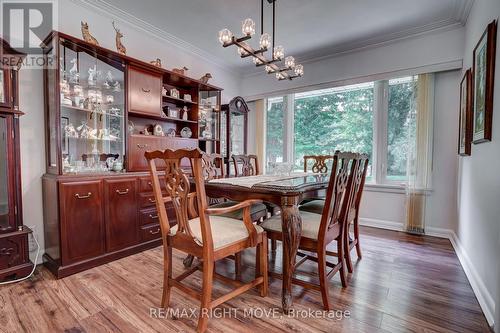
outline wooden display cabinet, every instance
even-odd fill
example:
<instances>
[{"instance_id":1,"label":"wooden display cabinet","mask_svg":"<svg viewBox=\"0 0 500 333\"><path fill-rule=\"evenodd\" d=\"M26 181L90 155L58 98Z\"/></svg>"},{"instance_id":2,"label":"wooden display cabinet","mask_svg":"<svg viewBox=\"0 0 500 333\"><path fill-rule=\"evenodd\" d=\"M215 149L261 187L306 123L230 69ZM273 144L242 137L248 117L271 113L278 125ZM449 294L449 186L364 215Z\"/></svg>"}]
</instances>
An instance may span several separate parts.
<instances>
[{"instance_id":1,"label":"wooden display cabinet","mask_svg":"<svg viewBox=\"0 0 500 333\"><path fill-rule=\"evenodd\" d=\"M18 108L18 84L19 66L13 66L13 64L23 60L24 55L12 49L4 40L0 39L0 85L0 281L10 280L27 276L31 272L33 265L29 258L28 236L32 231L23 225L22 209L20 144L19 125L19 117L24 114Z\"/></svg>"},{"instance_id":2,"label":"wooden display cabinet","mask_svg":"<svg viewBox=\"0 0 500 333\"><path fill-rule=\"evenodd\" d=\"M72 36L54 31L44 42L45 57L54 59L53 66L44 69L45 93L47 172L43 177L45 250L44 263L59 278L162 244L159 226L145 152L155 150L206 147L199 139L199 104L201 96L215 96L213 108L219 110L221 89L98 46L92 45ZM175 212L168 206L170 222L175 224ZM181 131L185 128L189 129L191 137L181 137ZM154 126L163 130L164 135L154 135ZM186 106L188 119L182 119L181 111ZM172 89L179 91L179 96L170 95ZM168 110L177 111L177 116L169 115ZM187 94L191 96L190 100L184 99ZM167 136L171 132L175 135Z\"/></svg>"},{"instance_id":3,"label":"wooden display cabinet","mask_svg":"<svg viewBox=\"0 0 500 333\"><path fill-rule=\"evenodd\" d=\"M231 165L231 155L247 154L248 142L248 114L250 111L245 101L242 97L239 96L234 98L227 104L221 105L221 116L222 120L221 125L221 150L227 166L227 174L231 174L232 170Z\"/></svg>"}]
</instances>

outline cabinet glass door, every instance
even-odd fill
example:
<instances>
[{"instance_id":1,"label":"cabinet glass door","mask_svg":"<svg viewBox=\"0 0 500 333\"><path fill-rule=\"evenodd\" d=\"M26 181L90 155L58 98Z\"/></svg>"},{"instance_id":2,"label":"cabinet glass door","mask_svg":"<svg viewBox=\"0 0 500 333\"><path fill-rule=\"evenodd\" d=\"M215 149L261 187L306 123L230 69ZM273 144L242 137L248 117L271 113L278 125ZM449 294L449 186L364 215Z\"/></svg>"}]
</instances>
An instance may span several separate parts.
<instances>
[{"instance_id":1,"label":"cabinet glass door","mask_svg":"<svg viewBox=\"0 0 500 333\"><path fill-rule=\"evenodd\" d=\"M0 231L10 229L12 221L12 215L10 211L10 204L11 206L9 191L9 172L8 158L9 150L9 127L8 118L0 116Z\"/></svg>"},{"instance_id":2,"label":"cabinet glass door","mask_svg":"<svg viewBox=\"0 0 500 333\"><path fill-rule=\"evenodd\" d=\"M124 118L125 111L124 72L121 63L105 62L95 57L87 51L72 47L63 43L60 47L60 66L61 144L63 173L104 173L116 171L120 171L123 165L125 149L124 136L125 129Z\"/></svg>"}]
</instances>

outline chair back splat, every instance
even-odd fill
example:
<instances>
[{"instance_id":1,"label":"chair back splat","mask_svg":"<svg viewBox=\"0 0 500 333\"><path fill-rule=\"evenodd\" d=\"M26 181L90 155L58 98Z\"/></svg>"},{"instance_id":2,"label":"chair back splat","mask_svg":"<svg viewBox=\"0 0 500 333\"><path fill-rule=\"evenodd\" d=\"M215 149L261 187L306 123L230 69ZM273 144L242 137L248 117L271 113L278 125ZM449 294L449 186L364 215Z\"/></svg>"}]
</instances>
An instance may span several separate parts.
<instances>
[{"instance_id":1,"label":"chair back splat","mask_svg":"<svg viewBox=\"0 0 500 333\"><path fill-rule=\"evenodd\" d=\"M327 244L344 232L349 204L349 199L351 190L353 175L357 166L357 161L358 154L346 152L341 152L337 151L334 156L331 174L321 220L318 240Z\"/></svg>"}]
</instances>

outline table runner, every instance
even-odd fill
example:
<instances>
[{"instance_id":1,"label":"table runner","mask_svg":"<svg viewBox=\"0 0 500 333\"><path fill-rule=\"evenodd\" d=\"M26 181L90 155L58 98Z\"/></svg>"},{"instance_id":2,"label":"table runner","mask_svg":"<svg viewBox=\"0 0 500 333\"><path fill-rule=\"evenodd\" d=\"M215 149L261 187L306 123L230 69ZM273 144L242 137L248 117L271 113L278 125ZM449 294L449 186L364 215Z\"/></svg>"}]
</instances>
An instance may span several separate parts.
<instances>
[{"instance_id":1,"label":"table runner","mask_svg":"<svg viewBox=\"0 0 500 333\"><path fill-rule=\"evenodd\" d=\"M261 175L240 177L226 178L214 179L209 181L210 183L227 184L236 186L240 186L248 188L252 188L254 185L262 183L271 182L282 180L292 179L294 178L306 176L316 175L315 173L299 172L294 172L289 175L285 176L281 175Z\"/></svg>"}]
</instances>

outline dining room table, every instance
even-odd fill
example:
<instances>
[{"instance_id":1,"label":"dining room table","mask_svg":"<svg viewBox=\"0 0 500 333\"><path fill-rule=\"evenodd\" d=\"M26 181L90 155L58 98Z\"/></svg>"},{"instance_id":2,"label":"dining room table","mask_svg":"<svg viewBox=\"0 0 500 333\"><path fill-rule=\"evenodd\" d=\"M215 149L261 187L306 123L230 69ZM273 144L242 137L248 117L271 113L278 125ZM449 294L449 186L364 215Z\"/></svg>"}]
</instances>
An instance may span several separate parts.
<instances>
[{"instance_id":1,"label":"dining room table","mask_svg":"<svg viewBox=\"0 0 500 333\"><path fill-rule=\"evenodd\" d=\"M217 198L225 198L236 201L243 201L249 199L260 199L265 202L274 204L280 207L281 213L283 237L282 246L283 255L282 272L283 279L282 284L282 308L284 313L289 313L293 305L292 288L292 281L302 229L302 220L299 211L299 205L304 199L321 198L325 196L329 178L328 174L298 172L282 175L261 175L238 177L217 178L205 182L205 189L208 197Z\"/></svg>"}]
</instances>

